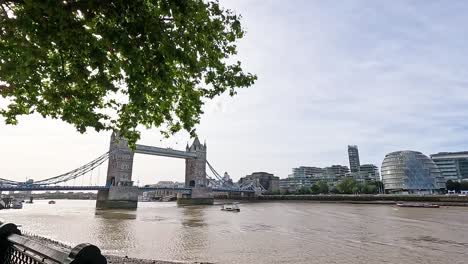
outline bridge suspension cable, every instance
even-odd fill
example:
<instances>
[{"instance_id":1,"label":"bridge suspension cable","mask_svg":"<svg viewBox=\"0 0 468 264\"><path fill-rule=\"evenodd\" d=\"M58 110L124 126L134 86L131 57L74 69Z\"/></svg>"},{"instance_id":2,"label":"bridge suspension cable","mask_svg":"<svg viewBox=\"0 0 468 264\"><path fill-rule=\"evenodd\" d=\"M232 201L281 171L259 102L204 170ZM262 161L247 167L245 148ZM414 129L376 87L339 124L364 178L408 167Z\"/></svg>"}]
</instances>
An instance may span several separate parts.
<instances>
[{"instance_id":1,"label":"bridge suspension cable","mask_svg":"<svg viewBox=\"0 0 468 264\"><path fill-rule=\"evenodd\" d=\"M15 181L14 181L6 179L0 178L0 184L3 185L3 184L16 185L20 183L21 182Z\"/></svg>"},{"instance_id":2,"label":"bridge suspension cable","mask_svg":"<svg viewBox=\"0 0 468 264\"><path fill-rule=\"evenodd\" d=\"M98 167L107 160L108 160L111 153L107 152L95 159L73 170L63 174L43 180L35 181L32 183L14 181L6 179L0 179L0 184L5 185L12 185L16 186L21 185L26 185L30 184L35 185L50 185L67 182L67 181L74 180L79 177L82 176Z\"/></svg>"},{"instance_id":3,"label":"bridge suspension cable","mask_svg":"<svg viewBox=\"0 0 468 264\"><path fill-rule=\"evenodd\" d=\"M44 185L48 185L60 183L75 179L93 170L99 166L107 160L108 160L109 156L109 152L107 152L90 162L84 165L69 172L50 178L38 181L35 181L34 184Z\"/></svg>"},{"instance_id":4,"label":"bridge suspension cable","mask_svg":"<svg viewBox=\"0 0 468 264\"><path fill-rule=\"evenodd\" d=\"M223 178L211 165L207 160L206 162L210 170L216 178L224 184L225 182Z\"/></svg>"}]
</instances>

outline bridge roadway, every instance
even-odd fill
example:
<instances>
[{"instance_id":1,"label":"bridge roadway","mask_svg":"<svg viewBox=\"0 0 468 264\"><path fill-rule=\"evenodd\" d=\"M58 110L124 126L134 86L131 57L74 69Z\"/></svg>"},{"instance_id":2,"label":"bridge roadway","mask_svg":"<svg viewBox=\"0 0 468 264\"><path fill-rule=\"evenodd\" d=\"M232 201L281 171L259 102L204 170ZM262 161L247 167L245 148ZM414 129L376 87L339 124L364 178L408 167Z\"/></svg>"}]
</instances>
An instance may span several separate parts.
<instances>
[{"instance_id":1,"label":"bridge roadway","mask_svg":"<svg viewBox=\"0 0 468 264\"><path fill-rule=\"evenodd\" d=\"M46 186L34 185L32 186L0 186L0 192L7 191L92 191L105 190L110 187L104 186ZM189 193L191 192L191 188L183 188L161 187L139 187L139 190L144 191L167 190L172 190ZM220 192L243 193L254 193L254 191L252 190L230 189L228 188L212 188L213 192Z\"/></svg>"}]
</instances>

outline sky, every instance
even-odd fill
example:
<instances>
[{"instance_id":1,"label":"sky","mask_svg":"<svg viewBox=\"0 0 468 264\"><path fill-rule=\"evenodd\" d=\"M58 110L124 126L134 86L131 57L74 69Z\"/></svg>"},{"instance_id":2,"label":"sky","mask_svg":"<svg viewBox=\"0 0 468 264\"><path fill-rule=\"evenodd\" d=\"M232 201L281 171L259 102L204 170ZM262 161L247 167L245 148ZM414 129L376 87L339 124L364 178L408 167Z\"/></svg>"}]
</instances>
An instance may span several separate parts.
<instances>
[{"instance_id":1,"label":"sky","mask_svg":"<svg viewBox=\"0 0 468 264\"><path fill-rule=\"evenodd\" d=\"M349 165L346 145L359 145L361 163L372 163L380 166L385 154L399 150L417 150L427 155L442 151L468 151L468 48L468 1L432 1L426 0L404 1L363 1L353 0L331 1L314 1L222 0L220 4L243 15L242 23L248 33L239 43L238 59L242 61L244 70L258 74L258 80L252 87L240 90L236 97L222 96L207 103L204 108L205 112L197 129L201 142L206 140L209 162L221 173L226 171L236 180L255 171L267 171L284 179L294 166L329 166L333 164ZM20 119L18 126L0 125L0 178L17 180L49 178L73 169L99 156L109 149L110 132L78 134L72 126L60 121L31 116ZM155 183L162 180L183 181L185 168L184 160L135 154L133 180L141 184ZM142 131L141 144L184 149L189 137L187 133L182 132L169 139L163 139L156 128ZM104 177L107 168L104 166L82 181L88 183Z\"/></svg>"}]
</instances>

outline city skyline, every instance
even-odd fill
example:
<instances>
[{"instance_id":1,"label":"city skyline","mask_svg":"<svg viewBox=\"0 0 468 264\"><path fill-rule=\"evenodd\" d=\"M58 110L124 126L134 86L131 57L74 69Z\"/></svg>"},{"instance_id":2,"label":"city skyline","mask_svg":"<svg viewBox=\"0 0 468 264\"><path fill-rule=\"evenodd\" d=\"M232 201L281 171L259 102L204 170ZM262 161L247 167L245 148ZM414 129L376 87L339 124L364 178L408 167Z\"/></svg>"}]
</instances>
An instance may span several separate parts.
<instances>
[{"instance_id":1,"label":"city skyline","mask_svg":"<svg viewBox=\"0 0 468 264\"><path fill-rule=\"evenodd\" d=\"M427 155L444 151L462 151L468 149L468 137L463 122L468 116L464 110L468 101L464 88L468 81L465 76L468 66L463 60L467 39L461 37L468 31L458 26L468 21L464 15L468 9L468 5L464 3L445 5L434 2L427 3L399 1L373 3L346 0L339 6L323 2L243 1L222 1L221 4L242 14L247 35L239 44L239 56L247 70L258 74L260 80L252 87L241 91L234 97L223 96L207 103L198 130L200 141L207 141L209 162L222 174L225 170L236 180L255 171L267 171L285 179L292 168L304 165L324 167L334 164L348 165L346 145L359 145L361 163L371 163L380 167L385 154L399 150L416 150ZM17 180L46 178L66 172L95 158L108 150L110 132L80 134L72 127L60 121L45 120L37 116L22 118L17 126L0 125L0 139L2 162L2 178ZM184 177L184 160L135 155L134 180L143 183L155 183L163 180L182 181ZM156 129L143 132L140 143L183 150L189 139L187 133L179 133L173 138L160 142L161 137ZM106 172L106 164L100 174Z\"/></svg>"}]
</instances>

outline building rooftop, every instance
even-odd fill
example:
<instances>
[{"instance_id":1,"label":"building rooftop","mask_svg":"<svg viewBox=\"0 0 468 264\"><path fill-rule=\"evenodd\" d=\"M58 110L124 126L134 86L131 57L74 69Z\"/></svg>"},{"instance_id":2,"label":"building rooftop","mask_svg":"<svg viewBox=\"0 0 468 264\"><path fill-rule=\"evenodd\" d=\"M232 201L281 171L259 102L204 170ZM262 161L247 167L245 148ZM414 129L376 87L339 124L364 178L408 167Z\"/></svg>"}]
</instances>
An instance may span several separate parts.
<instances>
[{"instance_id":1,"label":"building rooftop","mask_svg":"<svg viewBox=\"0 0 468 264\"><path fill-rule=\"evenodd\" d=\"M462 151L458 152L440 152L435 154L431 154L430 157L433 158L468 158L468 151Z\"/></svg>"}]
</instances>

